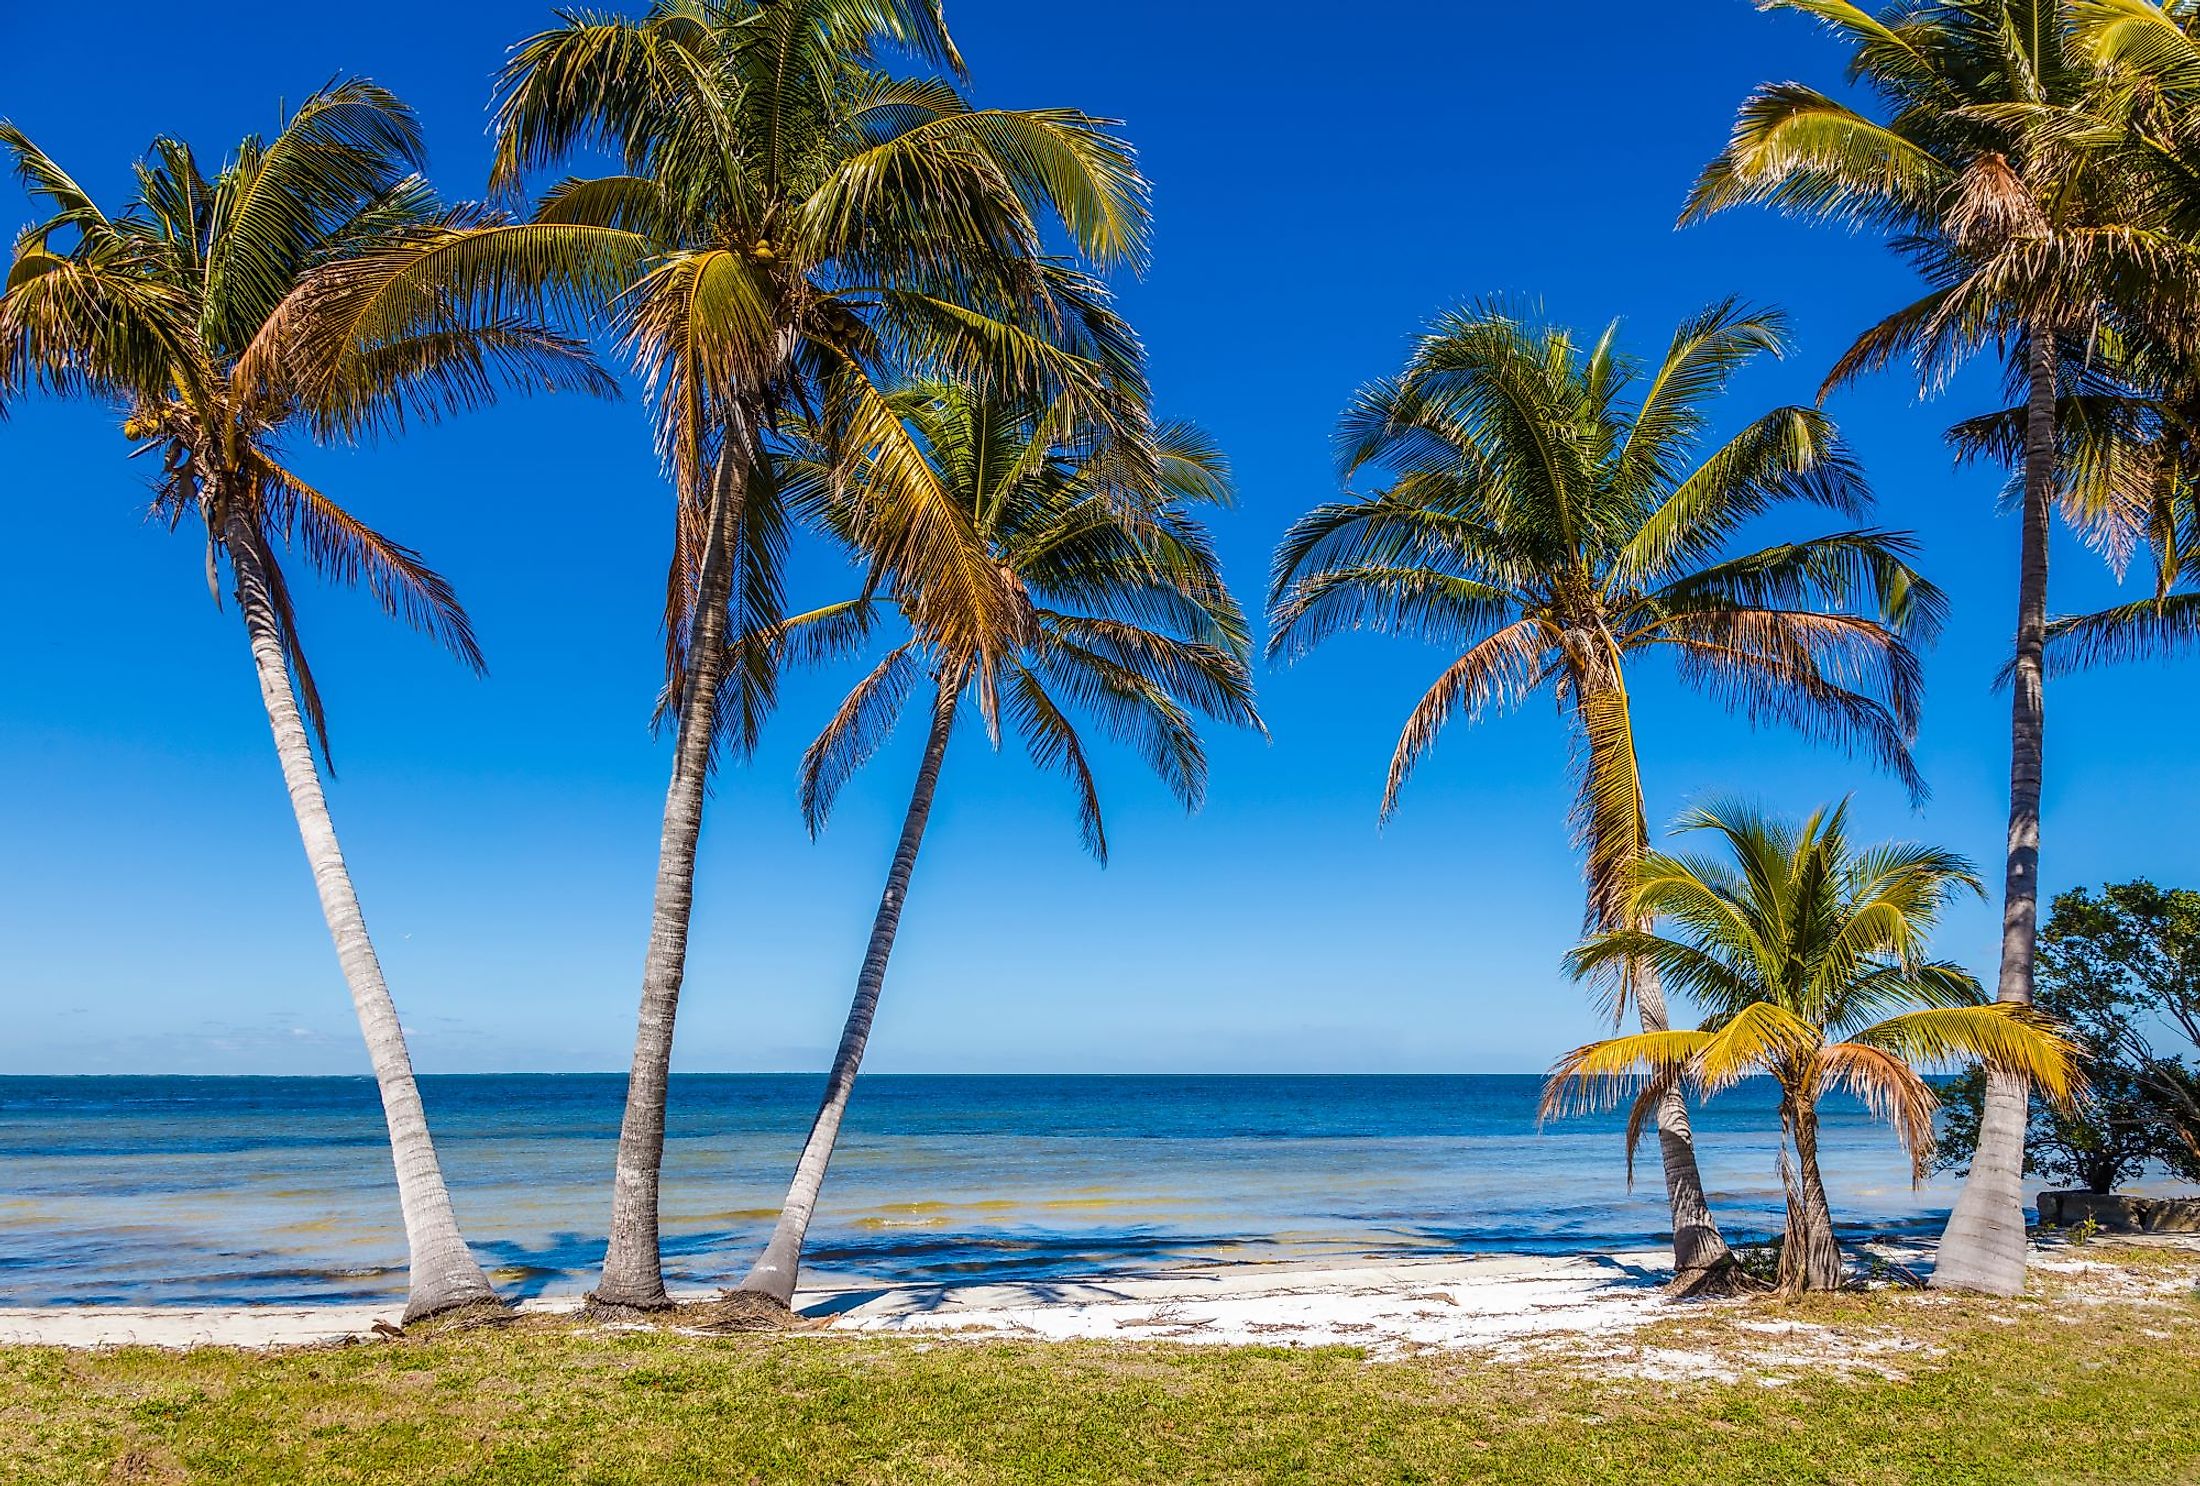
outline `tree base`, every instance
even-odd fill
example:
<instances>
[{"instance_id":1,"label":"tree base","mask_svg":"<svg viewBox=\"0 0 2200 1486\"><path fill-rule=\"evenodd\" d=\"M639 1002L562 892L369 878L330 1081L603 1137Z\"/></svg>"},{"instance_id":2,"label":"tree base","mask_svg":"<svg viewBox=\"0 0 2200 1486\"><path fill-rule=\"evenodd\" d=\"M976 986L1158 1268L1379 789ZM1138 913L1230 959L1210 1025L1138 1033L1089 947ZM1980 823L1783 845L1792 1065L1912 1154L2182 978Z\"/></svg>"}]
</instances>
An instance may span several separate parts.
<instances>
[{"instance_id":1,"label":"tree base","mask_svg":"<svg viewBox=\"0 0 2200 1486\"><path fill-rule=\"evenodd\" d=\"M1678 1271L1665 1287L1665 1295L1670 1299L1715 1298L1762 1293L1770 1288L1763 1281L1749 1274L1732 1254L1726 1254L1711 1263Z\"/></svg>"},{"instance_id":2,"label":"tree base","mask_svg":"<svg viewBox=\"0 0 2200 1486\"><path fill-rule=\"evenodd\" d=\"M706 1330L728 1332L761 1332L809 1329L816 1325L773 1296L761 1292L742 1289L723 1289L716 1300L681 1307L681 1321Z\"/></svg>"},{"instance_id":3,"label":"tree base","mask_svg":"<svg viewBox=\"0 0 2200 1486\"><path fill-rule=\"evenodd\" d=\"M627 1322L646 1321L664 1317L675 1309L674 1303L667 1297L660 1296L655 1302L637 1303L606 1299L594 1292L584 1297L580 1313L582 1319L592 1322Z\"/></svg>"},{"instance_id":4,"label":"tree base","mask_svg":"<svg viewBox=\"0 0 2200 1486\"><path fill-rule=\"evenodd\" d=\"M499 1298L465 1298L434 1310L419 1313L407 1312L398 1330L402 1335L424 1326L427 1332L439 1336L464 1331L510 1324L517 1316L516 1309Z\"/></svg>"}]
</instances>

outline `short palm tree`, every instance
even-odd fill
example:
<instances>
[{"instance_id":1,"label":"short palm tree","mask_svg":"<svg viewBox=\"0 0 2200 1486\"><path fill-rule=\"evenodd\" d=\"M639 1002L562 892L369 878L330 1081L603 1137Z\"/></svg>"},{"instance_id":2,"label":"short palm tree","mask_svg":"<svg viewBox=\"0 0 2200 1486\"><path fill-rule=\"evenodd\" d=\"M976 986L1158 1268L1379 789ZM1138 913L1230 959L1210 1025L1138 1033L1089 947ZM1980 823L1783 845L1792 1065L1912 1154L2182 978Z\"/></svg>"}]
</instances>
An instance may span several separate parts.
<instances>
[{"instance_id":1,"label":"short palm tree","mask_svg":"<svg viewBox=\"0 0 2200 1486\"><path fill-rule=\"evenodd\" d=\"M387 1118L410 1256L409 1318L496 1298L454 1220L400 1025L335 834L313 752L328 753L324 708L301 642L280 549L291 547L315 573L347 587L363 583L378 603L479 670L482 656L451 587L410 549L377 532L294 472L284 446L290 440L349 436L482 402L501 385L607 393L612 389L583 346L506 311L482 316L473 298L443 294L387 319L393 334L360 341L350 311L374 308L377 297L346 278L367 261L392 271L490 219L440 207L416 173L423 154L413 114L384 90L352 80L310 96L272 139L246 138L210 178L186 143L162 137L137 167L137 191L124 211L111 215L17 129L0 124L0 137L29 188L54 214L18 236L0 314L0 393L37 389L113 403L136 453L157 455L152 512L173 527L195 519L204 527L206 576L218 603L223 567L245 629L278 755L332 938L364 1033Z\"/></svg>"},{"instance_id":2,"label":"short palm tree","mask_svg":"<svg viewBox=\"0 0 2200 1486\"><path fill-rule=\"evenodd\" d=\"M1724 302L1687 320L1647 371L1618 353L1613 329L1588 346L1494 305L1448 314L1425 335L1401 374L1364 391L1340 434L1345 477L1379 471L1388 481L1377 493L1317 508L1289 532L1275 557L1272 654L1295 659L1332 634L1362 628L1411 635L1460 651L1410 715L1391 762L1383 813L1449 720L1515 704L1549 684L1579 738L1577 826L1586 848L1590 926L1627 929L1626 875L1648 844L1627 677L1635 662L1663 653L1683 680L1744 714L1863 750L1918 789L1908 750L1919 706L1919 669L1910 642L1929 638L1939 624L1943 599L1911 569L1907 536L1861 528L1735 552L1737 530L1769 509L1802 505L1857 518L1870 504L1864 480L1833 426L1814 408L1778 407L1707 451L1710 408L1737 369L1784 346L1781 317ZM1669 1090L1657 1115L1674 1225L1676 1282L1686 1288L1714 1279L1731 1263L1704 1198L1682 1096ZM1647 967L1624 987L1647 1032L1668 1026L1662 990Z\"/></svg>"},{"instance_id":3,"label":"short palm tree","mask_svg":"<svg viewBox=\"0 0 2200 1486\"><path fill-rule=\"evenodd\" d=\"M1850 49L1849 75L1879 102L1878 116L1794 82L1764 85L1742 105L1730 144L1701 174L1682 218L1688 222L1749 202L1885 234L1926 280L1928 292L1866 332L1833 369L1828 387L1907 357L1931 388L1979 352L2004 354L2024 407L2018 612L2013 652L2012 768L1999 998L2029 1004L2037 930L2049 529L2058 489L2058 371L2091 362L2119 328L2134 333L2158 319L2157 303L2190 304L2200 256L2156 210L2156 193L2100 149L2101 121L2089 113L2102 84L2088 47L2074 44L2076 18L2105 7L2090 0L1897 0L1875 13L1847 0L1763 0L1763 8L1793 10L1816 20ZM2020 1188L2027 1091L1999 1074L1991 1080L1977 1159L1944 1236L1934 1283L2011 1295L2022 1287L2026 1252Z\"/></svg>"},{"instance_id":4,"label":"short palm tree","mask_svg":"<svg viewBox=\"0 0 2200 1486\"><path fill-rule=\"evenodd\" d=\"M495 185L516 192L531 172L598 150L619 161L620 174L557 182L535 212L549 255L589 251L606 233L643 242L652 256L620 304L626 342L654 390L660 444L677 485L678 513L668 585L665 715L677 726L635 1046L617 1159L609 1248L594 1300L608 1307L655 1309L667 1306L659 1249L659 1197L667 1087L707 779L719 744L746 752L774 698L774 651L756 640L782 619L782 566L791 530L770 457L789 416L812 411L880 442L884 458L919 459L885 389L906 372L941 369L1084 399L1095 412L1137 420L1139 350L1096 282L1054 258L1052 232L1096 266L1136 261L1142 249L1146 191L1128 147L1075 111L973 109L957 89L963 66L935 0L656 0L640 18L577 11L517 47L504 76L496 125Z\"/></svg>"},{"instance_id":5,"label":"short palm tree","mask_svg":"<svg viewBox=\"0 0 2200 1486\"><path fill-rule=\"evenodd\" d=\"M1104 863L1108 849L1096 780L1073 715L1084 712L1104 735L1137 751L1189 810L1202 801L1208 765L1193 713L1258 730L1249 677L1247 625L1225 585L1195 508L1229 499L1228 472L1218 452L1192 427L1161 424L1130 459L1113 431L1080 423L1064 400L1041 407L950 383L922 382L893 398L922 461L906 462L867 438L823 444L788 465L788 484L825 508L825 521L871 563L872 594L789 622L783 645L840 644L870 629L878 609L898 612L907 634L851 692L801 762L801 805L812 832L821 828L841 787L884 742L912 694L930 683L930 730L827 1087L770 1241L741 1288L790 1302L807 1231L858 1072L955 722L969 708L996 739L1005 720L1021 737L1034 764L1067 775L1075 793L1084 846ZM920 520L940 528L920 549L906 540L906 527Z\"/></svg>"},{"instance_id":6,"label":"short palm tree","mask_svg":"<svg viewBox=\"0 0 2200 1486\"><path fill-rule=\"evenodd\" d=\"M1620 1036L1571 1051L1553 1070L1543 1097L1546 1116L1633 1098L1628 1158L1656 1090L1685 1081L1709 1097L1757 1073L1779 1084L1788 1226L1778 1277L1783 1292L1838 1289L1844 1276L1819 1165L1817 1105L1827 1093L1845 1089L1895 1128L1921 1180L1932 1152L1937 1098L1917 1069L1972 1061L2021 1074L2057 1098L2068 1098L2075 1076L2072 1047L2030 1008L1988 1001L1967 970L1926 955L1939 912L1955 895L1983 892L1969 864L1951 852L1905 843L1851 846L1844 805L1815 813L1798 828L1737 806L1694 812L1679 829L1714 832L1728 850L1726 858L1652 854L1632 873L1631 916L1654 927L1593 934L1569 959L1577 977L1617 977L1644 963L1707 1012L1701 1029Z\"/></svg>"}]
</instances>

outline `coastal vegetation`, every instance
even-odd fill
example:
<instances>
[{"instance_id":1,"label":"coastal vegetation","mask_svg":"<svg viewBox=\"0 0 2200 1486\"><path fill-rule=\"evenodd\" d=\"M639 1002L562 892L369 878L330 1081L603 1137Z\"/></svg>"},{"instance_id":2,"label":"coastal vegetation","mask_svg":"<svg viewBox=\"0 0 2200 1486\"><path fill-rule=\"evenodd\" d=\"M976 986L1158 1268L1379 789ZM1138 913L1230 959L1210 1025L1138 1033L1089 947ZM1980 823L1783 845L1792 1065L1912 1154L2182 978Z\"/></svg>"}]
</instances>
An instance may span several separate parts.
<instances>
[{"instance_id":1,"label":"coastal vegetation","mask_svg":"<svg viewBox=\"0 0 2200 1486\"><path fill-rule=\"evenodd\" d=\"M2102 1195L2158 1166L2185 1181L2200 1181L2200 1071L2190 1061L2200 1050L2200 891L2161 888L2143 880L2057 894L2041 935L2035 1004L2073 1037L2085 1086L2082 1096L2068 1105L2033 1096L2025 1147L2026 1170L2065 1186ZM1972 1069L1945 1092L1946 1109L1934 1157L1943 1167L1964 1168L1977 1147L1984 1092L1983 1072Z\"/></svg>"},{"instance_id":2,"label":"coastal vegetation","mask_svg":"<svg viewBox=\"0 0 2200 1486\"><path fill-rule=\"evenodd\" d=\"M633 1054L613 1171L596 1319L667 1310L659 1225L669 1082L710 779L755 747L789 665L849 656L892 634L805 756L799 805L814 832L913 697L929 701L929 732L833 1068L752 1288L784 1307L857 1076L954 728L967 717L1070 782L1087 848L1108 850L1083 727L1135 751L1187 809L1207 783L1200 718L1258 731L1249 632L1204 523L1231 495L1226 460L1194 426L1155 418L1144 353L1107 277L1145 264L1149 186L1117 125L1072 108L982 109L935 0L656 0L640 16L572 12L517 46L495 90L492 208L437 197L412 113L370 82L335 82L208 173L182 141L155 140L127 207L109 213L19 130L0 135L42 217L17 237L0 308L0 393L98 400L150 465L156 519L202 528L208 585L243 621L285 784L382 1095L412 1265L407 1321L497 1301L451 1210L406 1046L323 795L330 727L298 628L286 557L483 666L468 616L434 569L291 471L286 444L362 441L524 391L612 395L616 357L646 395L670 496L663 666L658 719L672 734ZM2020 1188L2033 1099L2088 1185L2176 1151L2121 1143L2089 1165L2064 1120L2122 1120L2110 1101L2192 1087L2184 1061L2133 1050L2130 1006L2190 1016L2190 902L2168 897L2182 995L2089 979L2095 917L2155 913L2136 889L2068 901L2073 927L2037 957L2046 680L2083 665L2189 649L2200 618L2200 8L2157 0L1764 0L1832 30L1868 105L1787 83L1760 88L1685 202L1684 222L1760 204L1884 237L1926 285L1829 368L1823 393L1905 361L1931 391L1982 357L2004 372L2012 404L1955 423L1958 452L2008 466L2020 526L2000 967L1992 1002L1924 940L1971 869L1937 848L1851 848L1838 809L1791 828L1745 810L1692 819L1730 843L1732 865L1653 852L1630 687L1648 659L1734 714L1860 755L1919 799L1920 650L1955 619L1905 532L1875 526L1865 473L1822 406L1778 406L1713 442L1731 380L1789 345L1779 312L1722 301L1683 322L1654 359L1561 329L1524 304L1475 300L1432 321L1401 371L1364 389L1339 429L1344 494L1295 523L1273 560L1268 656L1288 663L1347 630L1404 635L1453 652L1399 737L1379 809L1386 817L1445 725L1554 695L1572 751L1589 936L1571 963L1640 1026L1561 1062L1551 1102L1632 1096L1631 1136L1657 1128L1681 1287L1714 1287L1735 1268L1700 1174L1685 1096L1772 1075L1795 1158L1782 1288L1830 1290L1844 1278L1814 1149L1818 1098L1841 1087L1891 1120L1915 1164L1931 1149L1937 1098L1915 1065L1971 1063L1969 1171L1932 1283L2014 1296L2026 1279ZM1969 1328L1926 1388L1849 1380L1680 1401L1651 1383L1610 1384L1593 1410L1523 1407L1543 1373L1413 1360L1377 1376L1350 1355L1065 1352L830 1342L809 1350L519 1326L385 1349L234 1359L0 1353L9 1421L37 1429L31 1469L73 1479L95 1458L157 1480L216 1448L237 1480L435 1472L492 1447L499 1477L689 1479L737 1464L760 1479L1179 1476L1188 1451L1207 1479L1614 1478L1737 1472L1727 1425L1748 1425L1758 1473L1808 1480L1842 1440L1865 1478L1932 1461L1937 1478L2007 1479L2054 1440L2192 1455L2193 1349L2141 1344L2126 1317L2080 1317L2053 1358L1962 1298L1934 1316ZM2144 556L2153 596L2094 615L2052 616L2046 557L2056 516L2119 565ZM795 614L787 572L798 539L844 561L860 592ZM1772 540L1751 525L1823 514L1824 533ZM1668 991L1708 1013L1702 1029L1677 1030ZM608 1429L645 1410L665 1433Z\"/></svg>"},{"instance_id":3,"label":"coastal vegetation","mask_svg":"<svg viewBox=\"0 0 2200 1486\"><path fill-rule=\"evenodd\" d=\"M1702 1028L1619 1036L1575 1049L1553 1068L1543 1106L1546 1116L1633 1099L1627 1134L1629 1158L1662 1093L1686 1083L1710 1097L1753 1075L1769 1075L1779 1085L1788 1219L1776 1278L1782 1293L1839 1289L1846 1278L1820 1168L1818 1104L1829 1094L1846 1091L1894 1128L1920 1180L1931 1162L1938 1097L1918 1070L1960 1061L2015 1076L2067 1107L2076 1081L2071 1046L2033 1008L1988 1001L1970 973L1951 961L1929 958L1931 931L1952 897L1983 890L1968 862L1941 849L1901 843L1862 847L1849 842L1845 803L1793 825L1734 806L1691 812L1678 829L1718 837L1723 856L1647 853L1631 869L1624 922L1670 928L1617 928L1592 935L1570 958L1577 978L1601 980L1616 1001L1629 994L1631 981L1651 972L1708 1011Z\"/></svg>"},{"instance_id":4,"label":"coastal vegetation","mask_svg":"<svg viewBox=\"0 0 2200 1486\"><path fill-rule=\"evenodd\" d=\"M1383 814L1448 721L1511 709L1546 688L1554 690L1572 732L1576 830L1585 849L1590 927L1642 930L1630 906L1629 876L1649 846L1629 684L1633 667L1668 657L1683 682L1753 721L1775 722L1863 753L1922 794L1909 751L1922 701L1916 645L1930 641L1944 617L1943 597L1911 567L1914 545L1904 534L1857 526L1750 550L1737 539L1753 520L1786 507L1816 507L1848 522L1863 519L1872 504L1861 470L1830 420L1816 408L1777 407L1707 449L1715 404L1737 372L1786 348L1782 316L1726 302L1682 322L1659 360L1645 368L1619 350L1615 325L1587 344L1497 304L1455 312L1430 327L1400 375L1364 389L1338 433L1343 478L1373 476L1377 490L1318 508L1295 524L1278 549L1272 586L1270 655L1293 660L1337 633L1373 629L1461 650L1411 713L1390 763ZM1672 1218L1677 1281L1686 1288L1718 1282L1733 1262L1706 1201L1681 1086L1667 1081L1652 1095ZM1654 965L1635 966L1615 1011L1634 1010L1646 1035L1665 1033L1671 1018Z\"/></svg>"}]
</instances>

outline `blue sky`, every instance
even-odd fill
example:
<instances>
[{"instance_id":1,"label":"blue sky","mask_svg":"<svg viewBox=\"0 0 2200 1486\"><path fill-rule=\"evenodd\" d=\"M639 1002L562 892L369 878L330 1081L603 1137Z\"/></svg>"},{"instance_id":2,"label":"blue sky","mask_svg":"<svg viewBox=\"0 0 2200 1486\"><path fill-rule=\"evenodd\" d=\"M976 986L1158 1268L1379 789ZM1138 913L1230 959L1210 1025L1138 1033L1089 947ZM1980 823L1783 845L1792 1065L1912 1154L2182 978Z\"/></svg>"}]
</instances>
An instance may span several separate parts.
<instances>
[{"instance_id":1,"label":"blue sky","mask_svg":"<svg viewBox=\"0 0 2200 1486\"><path fill-rule=\"evenodd\" d=\"M1462 298L1512 292L1586 328L1624 315L1633 345L1654 351L1675 318L1727 292L1790 307L1800 349L1740 384L1731 416L1807 397L1847 339L1910 288L1874 243L1750 214L1676 233L1677 205L1750 85L1774 77L1837 83L1841 57L1802 22L1723 0L1664 6L1589 0L1564 12L1384 0L1350 6L949 0L983 102L1070 105L1124 119L1157 188L1153 271L1124 291L1168 411L1204 421L1234 459L1244 502L1217 524L1233 580L1252 604L1282 528L1333 490L1328 431L1353 387L1394 367L1419 322ZM1127 755L1103 759L1114 861L1104 872L1082 857L1061 785L961 734L905 922L868 1066L881 1070L1532 1070L1595 1030L1583 998L1556 969L1579 924L1579 873L1566 839L1566 738L1549 704L1446 738L1383 833L1374 810L1395 728L1444 657L1404 642L1358 639L1262 681L1273 740L1217 736L1208 806L1188 820ZM648 732L669 499L633 401L519 403L381 446L302 456L324 487L437 562L469 602L493 669L479 682L347 593L308 594L302 620L332 709L340 774L331 802L423 1070L623 1069L632 1025L668 748ZM366 1066L288 814L238 626L208 602L195 542L144 523L142 478L104 410L25 401L0 428L0 484L14 558L0 594L0 996L9 1011L0 1071L352 1072ZM507 45L548 20L538 3L156 6L104 7L90 46L80 12L37 6L10 17L0 108L109 200L156 131L183 134L212 156L335 73L373 76L419 108L448 194L479 191L489 79ZM1884 523L1916 529L1955 618L1935 655L1920 759L1936 793L1921 814L1864 766L1733 719L1658 677L1642 688L1638 726L1654 810L1739 792L1794 811L1853 790L1864 830L1955 844L1997 876L2006 780L2006 702L1989 690L2013 620L2014 525L1994 515L1997 473L1953 470L1938 431L1993 396L1983 377L1926 406L1895 376L1834 399L1880 493ZM797 682L755 766L722 779L705 835L678 1066L698 1071L820 1067L833 1044L913 767L914 727L848 791L826 836L808 842L793 807L793 760L848 676ZM2114 670L2053 687L2044 876L2050 889L2140 874L2189 883L2196 860L2191 672ZM2116 591L2100 559L2066 542L2056 549L2056 607L2094 607ZM1983 906L1951 920L1944 947L1989 974L1996 918ZM797 587L821 600L843 590L845 570L807 557ZM11 188L0 216L12 230L31 210Z\"/></svg>"}]
</instances>

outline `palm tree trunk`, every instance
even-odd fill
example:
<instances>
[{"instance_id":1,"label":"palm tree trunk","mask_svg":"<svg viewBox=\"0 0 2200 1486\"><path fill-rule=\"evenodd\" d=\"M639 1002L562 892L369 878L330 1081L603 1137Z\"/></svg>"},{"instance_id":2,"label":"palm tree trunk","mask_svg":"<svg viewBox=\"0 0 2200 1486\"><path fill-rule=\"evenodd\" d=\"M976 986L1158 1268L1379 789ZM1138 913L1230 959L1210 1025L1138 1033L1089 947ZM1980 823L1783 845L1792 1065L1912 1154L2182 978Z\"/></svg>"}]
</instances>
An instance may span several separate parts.
<instances>
[{"instance_id":1,"label":"palm tree trunk","mask_svg":"<svg viewBox=\"0 0 2200 1486\"><path fill-rule=\"evenodd\" d=\"M828 1077L825 1093L800 1157L779 1218L765 1250L739 1288L792 1304L804 1243L873 1022L907 892L935 796L952 729L961 682L959 674L950 672L941 677L931 730L877 913L854 997Z\"/></svg>"},{"instance_id":2,"label":"palm tree trunk","mask_svg":"<svg viewBox=\"0 0 2200 1486\"><path fill-rule=\"evenodd\" d=\"M1623 782L1636 804L1630 815L1634 838L1622 851L1594 838L1588 843L1590 866L1590 916L1599 928L1614 927L1624 919L1628 885L1623 876L1645 848L1648 832L1626 693L1615 656L1593 650L1575 674L1581 730L1591 752L1588 779ZM1665 1092L1657 1104L1656 1127L1672 1222L1676 1293L1693 1293L1721 1280L1735 1263L1710 1211L1696 1155L1685 1096L1677 1086ZM1650 965L1634 964L1628 969L1641 1028L1646 1032L1670 1030L1670 1018L1661 983ZM1593 802L1583 812L1591 833L1597 829L1598 814Z\"/></svg>"},{"instance_id":3,"label":"palm tree trunk","mask_svg":"<svg viewBox=\"0 0 2200 1486\"><path fill-rule=\"evenodd\" d=\"M2038 912L2040 805L2044 760L2043 662L2048 580L2048 544L2055 485L2056 431L2055 340L2050 326L2035 324L2028 337L2029 394L2027 399L2019 603L2012 684L2011 773L2002 945L1997 1000L2028 1006L2032 1000ZM2027 1240L2021 1189L2030 1091L2025 1079L1989 1069L1977 1148L1970 1171L1942 1236L1931 1281L1934 1288L1975 1290L2002 1296L2017 1295L2025 1282Z\"/></svg>"},{"instance_id":4,"label":"palm tree trunk","mask_svg":"<svg viewBox=\"0 0 2200 1486\"><path fill-rule=\"evenodd\" d=\"M1672 1223L1675 1272L1673 1288L1682 1293L1693 1293L1734 1267L1735 1261L1711 1214L1696 1157L1685 1096L1676 1088L1668 1091L1659 1102L1656 1125ZM1647 964L1633 967L1638 1017L1644 1032L1670 1030L1669 1011L1656 973Z\"/></svg>"},{"instance_id":5,"label":"palm tree trunk","mask_svg":"<svg viewBox=\"0 0 2200 1486\"><path fill-rule=\"evenodd\" d=\"M278 757L327 923L368 1050L388 1128L409 1257L409 1294L404 1323L465 1306L500 1302L460 1232L430 1134L401 1024L366 927L356 891L340 848L293 687L274 602L252 523L241 513L228 519L225 544L232 566L237 604L245 625Z\"/></svg>"},{"instance_id":6,"label":"palm tree trunk","mask_svg":"<svg viewBox=\"0 0 2200 1486\"><path fill-rule=\"evenodd\" d=\"M1818 1147L1818 1121L1815 1106L1790 1097L1784 1101L1783 1114L1794 1142L1797 1171L1788 1186L1789 1227L1780 1262L1779 1287L1783 1294L1838 1290L1844 1281L1844 1271L1821 1175Z\"/></svg>"},{"instance_id":7,"label":"palm tree trunk","mask_svg":"<svg viewBox=\"0 0 2200 1486\"><path fill-rule=\"evenodd\" d=\"M670 1305L661 1274L659 1205L670 1062L693 897L694 870L712 752L717 697L725 673L726 611L731 584L734 481L745 478L752 464L742 441L730 433L713 473L704 547L688 649L688 685L679 706L674 764L665 804L636 1039L616 1161L608 1253L591 1304L634 1310L660 1310Z\"/></svg>"}]
</instances>

